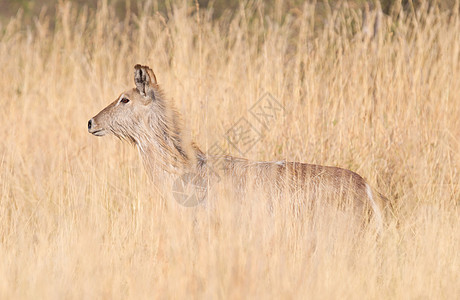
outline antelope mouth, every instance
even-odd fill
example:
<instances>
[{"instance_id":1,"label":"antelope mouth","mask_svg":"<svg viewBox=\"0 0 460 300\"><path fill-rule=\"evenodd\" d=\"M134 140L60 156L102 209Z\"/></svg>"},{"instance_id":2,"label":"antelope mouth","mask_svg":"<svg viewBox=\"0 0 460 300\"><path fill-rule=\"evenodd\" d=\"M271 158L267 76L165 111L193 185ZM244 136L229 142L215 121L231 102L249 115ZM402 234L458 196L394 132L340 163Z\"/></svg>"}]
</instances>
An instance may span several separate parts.
<instances>
[{"instance_id":1,"label":"antelope mouth","mask_svg":"<svg viewBox=\"0 0 460 300\"><path fill-rule=\"evenodd\" d=\"M104 129L101 129L97 130L90 132L92 134L96 136L104 136L106 133Z\"/></svg>"}]
</instances>

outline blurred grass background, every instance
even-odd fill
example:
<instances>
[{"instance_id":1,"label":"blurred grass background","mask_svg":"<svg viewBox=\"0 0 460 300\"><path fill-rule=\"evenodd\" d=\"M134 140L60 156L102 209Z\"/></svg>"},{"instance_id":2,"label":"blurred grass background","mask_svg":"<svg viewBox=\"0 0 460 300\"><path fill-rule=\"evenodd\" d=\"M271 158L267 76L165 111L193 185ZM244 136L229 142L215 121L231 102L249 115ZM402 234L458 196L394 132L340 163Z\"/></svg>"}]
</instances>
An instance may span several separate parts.
<instances>
[{"instance_id":1,"label":"blurred grass background","mask_svg":"<svg viewBox=\"0 0 460 300\"><path fill-rule=\"evenodd\" d=\"M382 6L382 11L386 14L390 14L393 8L398 9L399 5L405 10L417 9L421 4L422 0L385 0L379 1L375 0L371 1L361 0L334 0L312 1L290 0L283 1L277 0L264 1L264 6L268 13L276 11L277 15L285 15L290 12L301 10L305 2L315 3L320 18L325 16L325 11L329 5L333 8L338 6L345 5L358 9L362 9L366 6L372 7L378 5ZM51 20L55 19L57 0L2 0L0 3L0 21L4 21L15 15L20 11L23 15L25 24L30 24L40 13L45 12L49 15ZM197 2L202 9L211 9L213 18L218 18L227 13L234 13L240 5L242 1L232 0L228 1L224 0L202 0ZM121 19L125 18L127 10L128 11L138 14L143 1L129 0L110 0L108 2L114 10L117 17ZM91 10L96 10L99 1L91 0L71 0L72 5L78 9L85 7ZM430 4L438 7L442 10L450 10L454 8L455 0L435 0ZM172 1L162 1L155 4L155 10L165 15ZM192 0L190 3L195 4Z\"/></svg>"}]
</instances>

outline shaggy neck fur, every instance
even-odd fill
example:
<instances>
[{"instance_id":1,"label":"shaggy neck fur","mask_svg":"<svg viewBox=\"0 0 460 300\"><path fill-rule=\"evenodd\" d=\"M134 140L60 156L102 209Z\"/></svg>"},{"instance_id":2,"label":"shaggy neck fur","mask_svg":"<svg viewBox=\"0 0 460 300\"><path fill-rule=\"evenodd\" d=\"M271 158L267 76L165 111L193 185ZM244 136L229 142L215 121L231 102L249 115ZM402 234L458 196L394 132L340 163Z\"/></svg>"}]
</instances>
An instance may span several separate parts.
<instances>
[{"instance_id":1,"label":"shaggy neck fur","mask_svg":"<svg viewBox=\"0 0 460 300\"><path fill-rule=\"evenodd\" d=\"M170 102L164 99L164 94L157 85L155 88L155 99L148 115L138 124L139 128L133 131L132 141L136 144L146 167L152 174L162 170L167 173L179 175L187 172L191 172L195 171L197 164L197 160L202 160L204 156L202 151L185 135L182 128L183 124L180 114Z\"/></svg>"}]
</instances>

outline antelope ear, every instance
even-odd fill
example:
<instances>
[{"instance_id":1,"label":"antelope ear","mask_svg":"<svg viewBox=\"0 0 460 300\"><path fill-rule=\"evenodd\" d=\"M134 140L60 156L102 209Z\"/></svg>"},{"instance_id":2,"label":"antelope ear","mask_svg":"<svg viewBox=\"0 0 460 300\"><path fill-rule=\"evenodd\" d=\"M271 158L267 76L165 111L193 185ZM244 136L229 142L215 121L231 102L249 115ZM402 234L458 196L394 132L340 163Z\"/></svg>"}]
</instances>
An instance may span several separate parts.
<instances>
[{"instance_id":1,"label":"antelope ear","mask_svg":"<svg viewBox=\"0 0 460 300\"><path fill-rule=\"evenodd\" d=\"M153 89L153 85L157 83L156 78L154 72L147 66L143 66L138 64L133 68L135 68L134 77L135 84L137 89L140 93L141 95L150 97L155 100L155 93Z\"/></svg>"}]
</instances>

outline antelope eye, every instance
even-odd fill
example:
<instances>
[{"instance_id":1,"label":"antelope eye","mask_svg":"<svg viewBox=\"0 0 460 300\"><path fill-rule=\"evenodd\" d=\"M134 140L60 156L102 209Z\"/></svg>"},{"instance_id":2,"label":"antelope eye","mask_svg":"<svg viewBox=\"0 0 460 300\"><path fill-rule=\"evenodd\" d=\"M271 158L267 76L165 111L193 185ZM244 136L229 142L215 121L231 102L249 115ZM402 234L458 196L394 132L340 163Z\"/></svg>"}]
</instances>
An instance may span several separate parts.
<instances>
[{"instance_id":1,"label":"antelope eye","mask_svg":"<svg viewBox=\"0 0 460 300\"><path fill-rule=\"evenodd\" d=\"M128 98L124 98L120 101L125 104L129 102L130 100Z\"/></svg>"}]
</instances>

